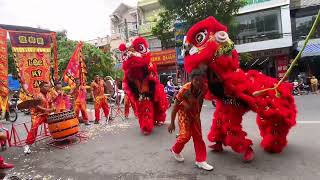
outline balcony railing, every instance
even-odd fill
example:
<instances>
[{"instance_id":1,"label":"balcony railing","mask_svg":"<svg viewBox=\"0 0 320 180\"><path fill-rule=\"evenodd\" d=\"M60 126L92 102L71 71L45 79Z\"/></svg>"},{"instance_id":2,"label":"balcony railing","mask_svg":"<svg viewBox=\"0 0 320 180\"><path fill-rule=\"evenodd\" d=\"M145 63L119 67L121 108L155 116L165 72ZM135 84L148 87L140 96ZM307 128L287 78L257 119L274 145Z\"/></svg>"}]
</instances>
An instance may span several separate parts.
<instances>
[{"instance_id":1,"label":"balcony railing","mask_svg":"<svg viewBox=\"0 0 320 180\"><path fill-rule=\"evenodd\" d=\"M240 38L241 37L231 37L235 44L240 45L238 44L243 44L257 42L265 41L270 40L283 38L284 35L280 33L267 33L269 34L252 35L244 36Z\"/></svg>"}]
</instances>

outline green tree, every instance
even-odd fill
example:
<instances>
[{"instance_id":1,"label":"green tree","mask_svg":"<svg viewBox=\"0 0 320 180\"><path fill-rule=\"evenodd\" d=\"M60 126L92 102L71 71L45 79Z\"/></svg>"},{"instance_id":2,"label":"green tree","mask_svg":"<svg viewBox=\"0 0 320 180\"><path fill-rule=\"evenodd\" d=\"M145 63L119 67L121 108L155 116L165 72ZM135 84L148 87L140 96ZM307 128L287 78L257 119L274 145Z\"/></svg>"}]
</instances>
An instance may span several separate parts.
<instances>
[{"instance_id":1,"label":"green tree","mask_svg":"<svg viewBox=\"0 0 320 180\"><path fill-rule=\"evenodd\" d=\"M8 51L8 73L14 75L12 76L17 77L17 72L15 62L13 58L13 55L11 45L11 43L8 39L7 43Z\"/></svg>"},{"instance_id":2,"label":"green tree","mask_svg":"<svg viewBox=\"0 0 320 180\"><path fill-rule=\"evenodd\" d=\"M241 53L239 58L240 64L240 66L244 69L248 69L248 68L247 66L249 62L250 64L250 60L251 62L253 58L251 53Z\"/></svg>"},{"instance_id":3,"label":"green tree","mask_svg":"<svg viewBox=\"0 0 320 180\"><path fill-rule=\"evenodd\" d=\"M114 60L110 53L107 53L92 45L87 43L84 43L83 52L84 59L87 67L88 74L87 75L89 83L92 79L93 79L94 75L99 75L102 77L104 77L108 75L114 76L116 75L116 71L114 68ZM56 33L57 38L58 50L59 71L59 75L61 78L63 74L76 47L78 43L77 41L69 40L67 37L67 32L68 31L64 30Z\"/></svg>"},{"instance_id":4,"label":"green tree","mask_svg":"<svg viewBox=\"0 0 320 180\"><path fill-rule=\"evenodd\" d=\"M56 32L56 39L59 40L67 40L67 30L63 30Z\"/></svg>"},{"instance_id":5,"label":"green tree","mask_svg":"<svg viewBox=\"0 0 320 180\"><path fill-rule=\"evenodd\" d=\"M66 38L61 37L61 36L57 36L57 45L58 65L58 70L60 79L62 77L65 70L74 51L76 47L77 43L76 41L69 40ZM56 34L58 35L58 33Z\"/></svg>"},{"instance_id":6,"label":"green tree","mask_svg":"<svg viewBox=\"0 0 320 180\"><path fill-rule=\"evenodd\" d=\"M224 24L228 26L234 24L233 16L238 12L238 10L246 4L247 0L192 0L159 0L160 4L164 9L159 15L159 19L157 19L157 24L152 30L153 35L159 38L164 43L164 47L169 46L168 43L172 44L171 40L173 37L173 28L174 22L178 19L185 22L188 28L197 22L204 19L209 16L213 16L219 21Z\"/></svg>"},{"instance_id":7,"label":"green tree","mask_svg":"<svg viewBox=\"0 0 320 180\"><path fill-rule=\"evenodd\" d=\"M156 26L152 28L152 34L157 37L158 37L161 42L162 47L165 49L172 48L172 47L175 43L174 41L174 37L173 26L177 15L170 13L170 11L164 11L159 14L159 19L154 21L157 21Z\"/></svg>"},{"instance_id":8,"label":"green tree","mask_svg":"<svg viewBox=\"0 0 320 180\"><path fill-rule=\"evenodd\" d=\"M114 67L114 63L115 61L111 55L111 53L106 53L101 50L98 48L92 45L85 43L84 46L83 50L83 54L85 58L86 63L88 72L88 80L92 80L95 75L98 75L102 77L109 76L115 77L116 73L116 71Z\"/></svg>"}]
</instances>

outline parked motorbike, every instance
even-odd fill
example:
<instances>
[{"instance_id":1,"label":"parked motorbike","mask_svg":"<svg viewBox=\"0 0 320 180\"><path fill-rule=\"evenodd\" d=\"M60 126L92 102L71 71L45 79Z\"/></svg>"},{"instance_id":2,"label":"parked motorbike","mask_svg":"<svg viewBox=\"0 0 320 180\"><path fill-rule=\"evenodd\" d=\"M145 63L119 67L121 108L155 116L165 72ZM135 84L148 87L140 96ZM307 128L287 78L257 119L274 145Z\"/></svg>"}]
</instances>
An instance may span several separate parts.
<instances>
[{"instance_id":1,"label":"parked motorbike","mask_svg":"<svg viewBox=\"0 0 320 180\"><path fill-rule=\"evenodd\" d=\"M299 91L300 91L300 95L308 95L310 93L310 89L309 85L307 85L303 83L299 85L298 85L295 83L293 83L293 87L292 94L295 95L299 95Z\"/></svg>"},{"instance_id":2,"label":"parked motorbike","mask_svg":"<svg viewBox=\"0 0 320 180\"><path fill-rule=\"evenodd\" d=\"M12 96L9 102L10 106L13 106L11 107L15 109L18 110L17 105L18 105L19 97L19 92L18 91L14 91Z\"/></svg>"},{"instance_id":3,"label":"parked motorbike","mask_svg":"<svg viewBox=\"0 0 320 180\"><path fill-rule=\"evenodd\" d=\"M17 120L18 116L17 112L15 108L15 107L14 103L13 106L9 101L9 111L5 111L1 113L1 115L0 120L5 119L6 121L15 122Z\"/></svg>"}]
</instances>

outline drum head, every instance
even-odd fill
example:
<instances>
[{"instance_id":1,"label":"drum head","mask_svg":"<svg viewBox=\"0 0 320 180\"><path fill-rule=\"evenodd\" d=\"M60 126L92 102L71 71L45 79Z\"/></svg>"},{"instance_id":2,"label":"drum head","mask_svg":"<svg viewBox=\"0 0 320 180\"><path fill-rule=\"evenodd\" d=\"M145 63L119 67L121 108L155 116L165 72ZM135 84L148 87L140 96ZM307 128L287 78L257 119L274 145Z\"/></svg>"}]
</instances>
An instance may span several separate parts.
<instances>
[{"instance_id":1,"label":"drum head","mask_svg":"<svg viewBox=\"0 0 320 180\"><path fill-rule=\"evenodd\" d=\"M25 109L29 109L34 108L39 105L40 105L41 101L42 100L38 100L32 99L34 100L28 100L24 101L17 105L18 109L20 110Z\"/></svg>"}]
</instances>

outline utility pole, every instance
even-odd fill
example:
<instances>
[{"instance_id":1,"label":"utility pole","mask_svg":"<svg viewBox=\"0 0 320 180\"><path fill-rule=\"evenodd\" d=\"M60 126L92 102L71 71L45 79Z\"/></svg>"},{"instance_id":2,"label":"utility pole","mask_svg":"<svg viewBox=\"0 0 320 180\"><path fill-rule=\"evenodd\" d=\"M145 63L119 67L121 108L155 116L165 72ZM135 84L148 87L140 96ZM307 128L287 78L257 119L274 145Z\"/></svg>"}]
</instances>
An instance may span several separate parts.
<instances>
[{"instance_id":1,"label":"utility pole","mask_svg":"<svg viewBox=\"0 0 320 180\"><path fill-rule=\"evenodd\" d=\"M127 43L129 41L128 34L128 28L127 21L128 20L124 19L125 27L125 39Z\"/></svg>"}]
</instances>

